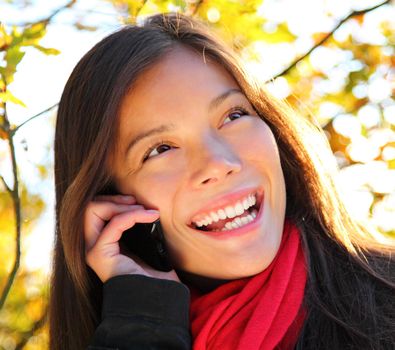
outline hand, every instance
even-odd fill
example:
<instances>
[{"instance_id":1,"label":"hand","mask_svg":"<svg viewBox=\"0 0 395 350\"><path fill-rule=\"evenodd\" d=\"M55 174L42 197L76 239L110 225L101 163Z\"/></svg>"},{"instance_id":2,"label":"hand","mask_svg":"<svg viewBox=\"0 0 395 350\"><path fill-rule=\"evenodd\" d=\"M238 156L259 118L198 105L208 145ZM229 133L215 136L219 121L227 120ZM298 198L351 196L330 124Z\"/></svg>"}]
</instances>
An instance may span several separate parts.
<instances>
[{"instance_id":1,"label":"hand","mask_svg":"<svg viewBox=\"0 0 395 350\"><path fill-rule=\"evenodd\" d=\"M177 275L174 270L167 272L163 272L155 270L135 256L130 257L122 254L120 248L119 241L124 231L132 227L137 223L148 223L153 222L159 218L159 211L155 210L147 210L141 205L136 204L136 199L132 196L115 195L113 196L97 196L94 201L90 202L84 213L84 221L85 255L87 264L94 270L103 283L110 278L118 275L131 274L137 274L155 278L172 280L180 282Z\"/></svg>"}]
</instances>

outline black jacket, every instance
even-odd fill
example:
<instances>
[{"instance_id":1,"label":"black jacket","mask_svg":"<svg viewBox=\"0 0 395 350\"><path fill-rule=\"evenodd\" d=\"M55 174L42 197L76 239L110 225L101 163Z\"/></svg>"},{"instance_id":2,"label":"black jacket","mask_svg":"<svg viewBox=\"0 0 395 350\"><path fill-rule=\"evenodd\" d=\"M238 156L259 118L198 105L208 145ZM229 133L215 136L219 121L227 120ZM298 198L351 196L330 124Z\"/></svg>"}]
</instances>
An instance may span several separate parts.
<instances>
[{"instance_id":1,"label":"black jacket","mask_svg":"<svg viewBox=\"0 0 395 350\"><path fill-rule=\"evenodd\" d=\"M109 279L104 285L103 294L102 321L96 330L88 350L122 350L147 349L188 350L192 348L189 327L189 308L190 298L188 288L184 285L174 281L151 278L140 275L121 275Z\"/></svg>"}]
</instances>

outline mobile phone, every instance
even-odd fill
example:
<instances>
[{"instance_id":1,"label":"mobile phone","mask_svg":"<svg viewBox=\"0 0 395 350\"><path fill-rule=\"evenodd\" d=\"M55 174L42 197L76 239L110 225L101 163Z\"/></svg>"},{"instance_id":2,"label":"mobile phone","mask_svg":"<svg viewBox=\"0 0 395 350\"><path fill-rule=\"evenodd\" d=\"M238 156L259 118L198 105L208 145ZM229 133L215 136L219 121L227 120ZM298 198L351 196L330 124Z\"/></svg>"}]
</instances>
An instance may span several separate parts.
<instances>
[{"instance_id":1,"label":"mobile phone","mask_svg":"<svg viewBox=\"0 0 395 350\"><path fill-rule=\"evenodd\" d=\"M173 267L170 261L166 246L164 235L159 219L152 223L139 223L124 232L120 241L121 249L126 248L131 253L136 255L153 268L162 271L167 272L171 271Z\"/></svg>"}]
</instances>

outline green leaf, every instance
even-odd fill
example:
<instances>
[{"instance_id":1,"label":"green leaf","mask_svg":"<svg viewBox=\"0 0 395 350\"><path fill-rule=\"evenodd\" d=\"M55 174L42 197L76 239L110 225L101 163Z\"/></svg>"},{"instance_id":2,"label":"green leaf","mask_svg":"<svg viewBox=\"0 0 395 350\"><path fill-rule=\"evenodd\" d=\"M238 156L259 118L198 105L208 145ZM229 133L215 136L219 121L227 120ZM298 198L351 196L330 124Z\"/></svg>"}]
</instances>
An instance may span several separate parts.
<instances>
[{"instance_id":1,"label":"green leaf","mask_svg":"<svg viewBox=\"0 0 395 350\"><path fill-rule=\"evenodd\" d=\"M20 46L15 46L8 49L4 58L6 65L3 69L3 66L0 72L5 80L7 84L9 84L13 81L13 77L16 71L17 66L24 56L26 54L20 50Z\"/></svg>"},{"instance_id":2,"label":"green leaf","mask_svg":"<svg viewBox=\"0 0 395 350\"><path fill-rule=\"evenodd\" d=\"M56 55L60 54L60 51L54 48L46 48L40 45L35 44L33 47L45 54L48 55Z\"/></svg>"},{"instance_id":3,"label":"green leaf","mask_svg":"<svg viewBox=\"0 0 395 350\"><path fill-rule=\"evenodd\" d=\"M7 33L3 24L1 22L0 25L0 51L5 51L12 41L12 37Z\"/></svg>"},{"instance_id":4,"label":"green leaf","mask_svg":"<svg viewBox=\"0 0 395 350\"><path fill-rule=\"evenodd\" d=\"M186 5L187 5L185 0L175 0L174 2L175 6L179 7L181 10L182 11L184 12L186 9Z\"/></svg>"},{"instance_id":5,"label":"green leaf","mask_svg":"<svg viewBox=\"0 0 395 350\"><path fill-rule=\"evenodd\" d=\"M22 34L18 28L14 26L12 29L11 34L10 36L12 40L10 44L10 47L20 46L23 40L23 38Z\"/></svg>"},{"instance_id":6,"label":"green leaf","mask_svg":"<svg viewBox=\"0 0 395 350\"><path fill-rule=\"evenodd\" d=\"M19 45L22 46L33 46L39 43L40 40L45 36L46 32L46 23L44 22L40 22L27 27L26 27L21 35L21 39Z\"/></svg>"},{"instance_id":7,"label":"green leaf","mask_svg":"<svg viewBox=\"0 0 395 350\"><path fill-rule=\"evenodd\" d=\"M26 106L21 100L16 97L8 90L5 92L0 92L0 102L10 102L19 105L23 107L27 107Z\"/></svg>"},{"instance_id":8,"label":"green leaf","mask_svg":"<svg viewBox=\"0 0 395 350\"><path fill-rule=\"evenodd\" d=\"M26 39L39 39L43 38L46 33L46 23L44 22L40 22L35 24L34 24L26 28L23 33L23 37Z\"/></svg>"}]
</instances>

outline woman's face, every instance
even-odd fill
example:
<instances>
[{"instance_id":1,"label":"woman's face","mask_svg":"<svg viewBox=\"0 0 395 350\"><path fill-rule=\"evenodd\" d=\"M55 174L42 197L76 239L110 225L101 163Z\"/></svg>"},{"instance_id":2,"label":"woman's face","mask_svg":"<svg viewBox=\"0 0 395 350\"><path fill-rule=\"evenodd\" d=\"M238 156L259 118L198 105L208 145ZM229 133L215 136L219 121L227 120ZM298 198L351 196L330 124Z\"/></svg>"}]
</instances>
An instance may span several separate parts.
<instances>
[{"instance_id":1,"label":"woman's face","mask_svg":"<svg viewBox=\"0 0 395 350\"><path fill-rule=\"evenodd\" d=\"M259 273L269 265L277 253L282 235L286 202L285 185L276 142L267 124L259 118L233 78L220 66L185 48L175 48L155 65L141 75L123 102L120 114L120 129L113 171L118 190L124 194L133 194L139 203L148 208L158 209L169 252L177 269L202 276L221 279L241 278Z\"/></svg>"}]
</instances>

